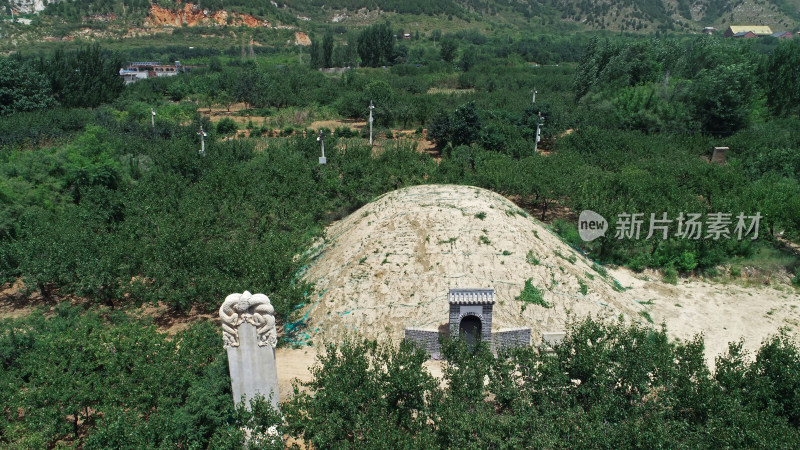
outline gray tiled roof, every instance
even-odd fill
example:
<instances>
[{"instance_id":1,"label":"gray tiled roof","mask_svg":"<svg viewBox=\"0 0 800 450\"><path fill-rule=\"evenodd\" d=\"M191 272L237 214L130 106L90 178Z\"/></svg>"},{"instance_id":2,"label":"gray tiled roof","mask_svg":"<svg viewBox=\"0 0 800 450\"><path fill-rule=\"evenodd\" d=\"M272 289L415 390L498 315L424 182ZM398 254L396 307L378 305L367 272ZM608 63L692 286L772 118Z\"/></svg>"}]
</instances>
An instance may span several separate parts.
<instances>
[{"instance_id":1,"label":"gray tiled roof","mask_svg":"<svg viewBox=\"0 0 800 450\"><path fill-rule=\"evenodd\" d=\"M495 304L494 295L495 293L493 288L458 288L454 289L450 289L448 295L449 304L466 305L470 305Z\"/></svg>"}]
</instances>

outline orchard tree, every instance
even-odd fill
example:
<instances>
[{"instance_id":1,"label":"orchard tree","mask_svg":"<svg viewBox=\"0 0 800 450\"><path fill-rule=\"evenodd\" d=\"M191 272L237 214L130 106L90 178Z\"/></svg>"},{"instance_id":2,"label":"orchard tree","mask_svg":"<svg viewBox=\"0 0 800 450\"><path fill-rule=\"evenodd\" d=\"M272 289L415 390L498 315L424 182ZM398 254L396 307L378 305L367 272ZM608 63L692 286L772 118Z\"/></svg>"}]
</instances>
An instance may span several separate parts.
<instances>
[{"instance_id":1,"label":"orchard tree","mask_svg":"<svg viewBox=\"0 0 800 450\"><path fill-rule=\"evenodd\" d=\"M773 114L781 116L796 115L800 112L800 73L798 69L800 65L800 40L793 39L782 41L779 45L770 55L767 61L764 75L766 82L766 89L767 103Z\"/></svg>"},{"instance_id":2,"label":"orchard tree","mask_svg":"<svg viewBox=\"0 0 800 450\"><path fill-rule=\"evenodd\" d=\"M440 49L440 56L443 61L451 63L455 60L456 52L458 47L455 39L448 37L442 41Z\"/></svg>"},{"instance_id":3,"label":"orchard tree","mask_svg":"<svg viewBox=\"0 0 800 450\"><path fill-rule=\"evenodd\" d=\"M451 118L450 125L451 142L456 146L461 145L468 145L477 141L480 136L480 132L482 128L482 122L474 101L466 104L462 105L456 109Z\"/></svg>"},{"instance_id":4,"label":"orchard tree","mask_svg":"<svg viewBox=\"0 0 800 450\"><path fill-rule=\"evenodd\" d=\"M460 106L451 114L442 112L433 117L428 126L428 135L440 148L450 143L454 146L465 145L469 145L479 140L483 126L474 101Z\"/></svg>"},{"instance_id":5,"label":"orchard tree","mask_svg":"<svg viewBox=\"0 0 800 450\"><path fill-rule=\"evenodd\" d=\"M476 56L475 54L476 50L476 46L470 46L462 51L461 57L459 61L459 67L465 72L469 71L476 63Z\"/></svg>"},{"instance_id":6,"label":"orchard tree","mask_svg":"<svg viewBox=\"0 0 800 450\"><path fill-rule=\"evenodd\" d=\"M693 100L695 115L705 131L717 135L731 135L746 125L749 119L752 101L755 93L755 88L752 76L754 68L749 64L742 63L718 67L701 71L694 85Z\"/></svg>"}]
</instances>

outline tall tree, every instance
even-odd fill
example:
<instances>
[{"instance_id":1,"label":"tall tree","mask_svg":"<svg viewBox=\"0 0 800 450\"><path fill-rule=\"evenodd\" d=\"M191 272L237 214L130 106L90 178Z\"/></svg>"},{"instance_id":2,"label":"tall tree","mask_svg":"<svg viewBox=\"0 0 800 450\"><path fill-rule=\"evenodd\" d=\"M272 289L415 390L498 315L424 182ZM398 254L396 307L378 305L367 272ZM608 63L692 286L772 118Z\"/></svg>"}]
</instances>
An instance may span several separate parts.
<instances>
[{"instance_id":1,"label":"tall tree","mask_svg":"<svg viewBox=\"0 0 800 450\"><path fill-rule=\"evenodd\" d=\"M75 51L68 54L61 49L57 50L51 59L39 59L37 70L48 78L55 96L58 101L65 106L76 107L96 107L104 103L110 102L117 98L124 88L124 82L117 72L123 63L118 55L109 54L103 51L100 46L96 45L82 47Z\"/></svg>"},{"instance_id":2,"label":"tall tree","mask_svg":"<svg viewBox=\"0 0 800 450\"><path fill-rule=\"evenodd\" d=\"M728 135L732 134L747 124L755 87L752 78L753 67L749 64L734 64L726 66L719 66L712 70L705 70L701 71L694 86L693 102L696 116L706 131L712 134L721 135Z\"/></svg>"},{"instance_id":3,"label":"tall tree","mask_svg":"<svg viewBox=\"0 0 800 450\"><path fill-rule=\"evenodd\" d=\"M362 31L359 36L358 41L358 53L363 63L368 66L375 67L382 64L391 63L394 50L395 39L389 21L383 24L374 25Z\"/></svg>"},{"instance_id":4,"label":"tall tree","mask_svg":"<svg viewBox=\"0 0 800 450\"><path fill-rule=\"evenodd\" d=\"M1 58L0 63L0 115L5 115L17 112L37 110L47 108L55 104L47 79L28 65L15 58Z\"/></svg>"},{"instance_id":5,"label":"tall tree","mask_svg":"<svg viewBox=\"0 0 800 450\"><path fill-rule=\"evenodd\" d=\"M325 34L322 43L322 66L328 68L333 66L332 58L333 54L333 49L334 45L332 33L329 32Z\"/></svg>"},{"instance_id":6,"label":"tall tree","mask_svg":"<svg viewBox=\"0 0 800 450\"><path fill-rule=\"evenodd\" d=\"M771 111L777 115L795 115L800 113L800 72L798 68L800 64L800 40L794 39L788 41L784 40L770 55L766 64L765 72L767 103Z\"/></svg>"},{"instance_id":7,"label":"tall tree","mask_svg":"<svg viewBox=\"0 0 800 450\"><path fill-rule=\"evenodd\" d=\"M311 38L311 44L309 49L310 55L310 67L313 69L317 69L322 67L324 63L324 60L321 43L313 36Z\"/></svg>"}]
</instances>

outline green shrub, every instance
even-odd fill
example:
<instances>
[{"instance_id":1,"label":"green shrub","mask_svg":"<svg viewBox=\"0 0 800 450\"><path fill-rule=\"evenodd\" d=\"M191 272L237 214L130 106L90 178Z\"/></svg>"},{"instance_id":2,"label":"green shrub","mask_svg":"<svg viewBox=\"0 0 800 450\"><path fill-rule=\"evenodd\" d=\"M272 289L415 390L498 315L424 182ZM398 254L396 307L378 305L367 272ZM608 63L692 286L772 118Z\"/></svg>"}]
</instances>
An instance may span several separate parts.
<instances>
[{"instance_id":1,"label":"green shrub","mask_svg":"<svg viewBox=\"0 0 800 450\"><path fill-rule=\"evenodd\" d=\"M651 260L649 254L644 252L639 252L634 257L629 260L628 265L629 268L637 272L640 272L649 266Z\"/></svg>"},{"instance_id":2,"label":"green shrub","mask_svg":"<svg viewBox=\"0 0 800 450\"><path fill-rule=\"evenodd\" d=\"M573 254L571 254L568 256L563 255L562 253L557 250L554 251L554 252L556 256L560 257L560 258L564 259L573 264L577 261L577 257Z\"/></svg>"},{"instance_id":3,"label":"green shrub","mask_svg":"<svg viewBox=\"0 0 800 450\"><path fill-rule=\"evenodd\" d=\"M224 135L234 133L238 130L238 125L232 118L225 117L217 123L216 129L218 134Z\"/></svg>"},{"instance_id":4,"label":"green shrub","mask_svg":"<svg viewBox=\"0 0 800 450\"><path fill-rule=\"evenodd\" d=\"M578 279L579 287L580 287L579 292L584 296L586 296L588 292L588 287L586 283L581 279Z\"/></svg>"},{"instance_id":5,"label":"green shrub","mask_svg":"<svg viewBox=\"0 0 800 450\"><path fill-rule=\"evenodd\" d=\"M525 304L532 304L541 306L546 308L550 308L552 306L544 300L541 290L532 285L532 279L530 278L525 281L524 287L517 299L523 302L523 311L525 308Z\"/></svg>"},{"instance_id":6,"label":"green shrub","mask_svg":"<svg viewBox=\"0 0 800 450\"><path fill-rule=\"evenodd\" d=\"M530 264L535 266L540 264L540 260L536 258L534 253L532 249L531 248L526 255L526 261Z\"/></svg>"},{"instance_id":7,"label":"green shrub","mask_svg":"<svg viewBox=\"0 0 800 450\"><path fill-rule=\"evenodd\" d=\"M608 276L607 270L602 266L596 263L593 263L592 268L594 270L600 275L604 278Z\"/></svg>"},{"instance_id":8,"label":"green shrub","mask_svg":"<svg viewBox=\"0 0 800 450\"><path fill-rule=\"evenodd\" d=\"M663 281L666 283L676 285L678 280L678 274L677 270L673 267L669 266L664 269Z\"/></svg>"},{"instance_id":9,"label":"green shrub","mask_svg":"<svg viewBox=\"0 0 800 450\"><path fill-rule=\"evenodd\" d=\"M560 237L569 245L574 248L580 248L584 243L580 236L576 225L562 219L558 219L553 222L553 228Z\"/></svg>"},{"instance_id":10,"label":"green shrub","mask_svg":"<svg viewBox=\"0 0 800 450\"><path fill-rule=\"evenodd\" d=\"M334 132L337 137L346 138L350 138L359 137L359 132L348 127L337 127Z\"/></svg>"},{"instance_id":11,"label":"green shrub","mask_svg":"<svg viewBox=\"0 0 800 450\"><path fill-rule=\"evenodd\" d=\"M678 259L677 264L678 269L685 272L689 272L693 270L697 267L698 263L694 253L689 251L684 251Z\"/></svg>"}]
</instances>

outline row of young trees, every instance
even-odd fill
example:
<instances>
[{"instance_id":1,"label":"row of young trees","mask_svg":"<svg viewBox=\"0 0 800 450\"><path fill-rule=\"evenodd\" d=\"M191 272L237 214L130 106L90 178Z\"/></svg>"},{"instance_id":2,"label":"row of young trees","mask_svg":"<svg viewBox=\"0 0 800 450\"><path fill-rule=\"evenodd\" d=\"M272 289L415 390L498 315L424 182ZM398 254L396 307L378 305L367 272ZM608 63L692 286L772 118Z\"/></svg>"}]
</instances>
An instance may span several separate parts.
<instances>
[{"instance_id":1,"label":"row of young trees","mask_svg":"<svg viewBox=\"0 0 800 450\"><path fill-rule=\"evenodd\" d=\"M307 390L295 389L295 397L283 407L289 422L286 428L320 449L344 445L441 448L498 448L543 447L554 448L689 447L693 448L795 446L798 440L800 385L795 377L800 367L798 345L785 336L775 336L763 344L753 362L739 343L731 343L728 354L718 357L713 375L705 364L701 336L684 343L670 343L665 332L620 323L601 323L588 319L574 325L563 343L551 354L529 347L493 356L484 345L471 350L459 341L445 341L442 349L445 359L443 390L424 368L426 354L405 343L398 348L354 340L329 350L312 372L316 379L303 385Z\"/></svg>"},{"instance_id":2,"label":"row of young trees","mask_svg":"<svg viewBox=\"0 0 800 450\"><path fill-rule=\"evenodd\" d=\"M250 410L234 408L226 358L217 324L200 322L170 338L142 320L120 312L101 314L61 304L49 315L38 312L26 318L0 320L0 445L35 448L65 445L89 449L115 447L157 448L172 447L242 449L248 432L247 448L284 448L284 443L267 432L274 426L282 437L319 449L359 446L387 448L509 448L532 447L564 448L679 447L704 448L796 448L800 442L800 347L783 333L767 339L753 356L743 349L743 343L731 343L727 354L717 356L713 374L706 366L702 336L685 342L670 342L665 331L617 322L602 323L589 318L571 326L563 343L550 352L531 346L492 355L482 342L470 350L461 340L443 340L443 379L436 380L425 367L428 355L412 343L377 343L353 337L325 349L311 370L312 380L295 384L291 397L280 405L280 415L263 398L252 401Z\"/></svg>"}]
</instances>

